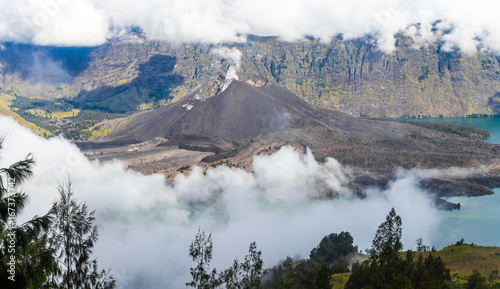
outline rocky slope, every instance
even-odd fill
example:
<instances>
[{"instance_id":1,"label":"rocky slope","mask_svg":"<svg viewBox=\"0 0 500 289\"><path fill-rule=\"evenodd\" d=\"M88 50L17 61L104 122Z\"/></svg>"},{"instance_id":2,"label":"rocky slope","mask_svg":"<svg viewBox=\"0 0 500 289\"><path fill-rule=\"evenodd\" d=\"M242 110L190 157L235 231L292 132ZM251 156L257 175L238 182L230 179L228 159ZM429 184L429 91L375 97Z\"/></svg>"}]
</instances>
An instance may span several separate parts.
<instances>
[{"instance_id":1,"label":"rocky slope","mask_svg":"<svg viewBox=\"0 0 500 289\"><path fill-rule=\"evenodd\" d=\"M459 51L444 52L439 45L429 45L423 48L415 49L410 39L400 34L397 39L397 50L391 54L385 54L377 50L368 39L344 40L338 38L326 43L311 39L290 43L271 37L249 36L247 43L226 44L241 51L241 73L262 75L274 81L315 106L336 109L355 116L364 115L374 117L426 116L461 116L473 114L495 114L500 112L500 71L499 58L489 53L464 54ZM215 45L191 44L174 45L142 38L142 42L112 41L100 47L82 48L36 47L26 45L6 45L0 52L0 72L3 91L13 95L48 98L72 98L75 106L85 109L98 109L114 112L125 112L158 107L179 99L229 67L233 62L214 53Z\"/></svg>"}]
</instances>

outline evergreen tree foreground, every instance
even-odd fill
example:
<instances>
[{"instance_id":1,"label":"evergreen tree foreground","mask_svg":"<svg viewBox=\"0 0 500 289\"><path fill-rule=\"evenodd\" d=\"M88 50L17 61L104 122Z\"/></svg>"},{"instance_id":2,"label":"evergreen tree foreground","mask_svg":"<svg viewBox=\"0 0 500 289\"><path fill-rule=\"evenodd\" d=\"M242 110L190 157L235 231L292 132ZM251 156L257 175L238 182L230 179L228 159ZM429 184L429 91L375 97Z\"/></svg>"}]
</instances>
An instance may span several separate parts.
<instances>
[{"instance_id":1,"label":"evergreen tree foreground","mask_svg":"<svg viewBox=\"0 0 500 289\"><path fill-rule=\"evenodd\" d=\"M86 205L77 203L72 190L70 181L66 187L59 187L60 198L48 213L42 216L35 216L30 220L22 224L17 225L17 219L27 205L28 195L18 188L34 174L32 168L35 163L33 156L30 154L24 159L4 168L0 168L0 288L60 289L106 289L115 287L115 281L108 271L97 271L97 259L91 259L92 250L98 238L97 227L92 223L95 221L94 212L89 213ZM0 138L0 151L4 140Z\"/></svg>"}]
</instances>

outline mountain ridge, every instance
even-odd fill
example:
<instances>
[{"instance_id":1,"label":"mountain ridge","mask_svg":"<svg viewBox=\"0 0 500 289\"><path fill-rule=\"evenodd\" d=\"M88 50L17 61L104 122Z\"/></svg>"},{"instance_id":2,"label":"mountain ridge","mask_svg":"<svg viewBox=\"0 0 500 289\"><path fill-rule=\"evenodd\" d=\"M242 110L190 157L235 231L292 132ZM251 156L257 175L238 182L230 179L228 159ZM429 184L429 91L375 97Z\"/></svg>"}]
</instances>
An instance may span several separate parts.
<instances>
[{"instance_id":1,"label":"mountain ridge","mask_svg":"<svg viewBox=\"0 0 500 289\"><path fill-rule=\"evenodd\" d=\"M352 115L374 117L463 116L474 114L496 114L500 112L500 72L499 57L487 52L479 52L473 55L467 55L457 51L444 51L440 44L433 44L417 49L409 37L398 35L396 39L396 51L391 54L381 52L367 39L343 40L335 37L329 44L310 38L301 41L285 42L273 37L249 37L246 43L227 43L241 52L241 72L247 74L258 74L274 81L315 106L339 110ZM69 98L76 107L87 109L99 109L120 113L162 106L179 99L235 63L212 52L217 46L206 44L173 44L145 39L141 42L109 42L101 46L87 49L25 46L8 45L0 54L0 73L3 78L2 87L4 92L30 97L40 97L48 99ZM16 62L18 58L38 59L39 69L28 69L25 64ZM82 55L82 63L75 63L74 57Z\"/></svg>"}]
</instances>

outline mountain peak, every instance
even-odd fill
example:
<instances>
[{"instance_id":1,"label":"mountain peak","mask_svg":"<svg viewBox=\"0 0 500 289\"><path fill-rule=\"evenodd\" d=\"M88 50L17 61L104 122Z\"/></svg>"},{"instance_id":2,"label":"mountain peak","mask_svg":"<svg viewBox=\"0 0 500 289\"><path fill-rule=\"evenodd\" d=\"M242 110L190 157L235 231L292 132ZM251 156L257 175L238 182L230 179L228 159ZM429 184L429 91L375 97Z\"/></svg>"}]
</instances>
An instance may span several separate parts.
<instances>
[{"instance_id":1,"label":"mountain peak","mask_svg":"<svg viewBox=\"0 0 500 289\"><path fill-rule=\"evenodd\" d=\"M233 81L242 81L253 86L258 87L262 87L268 84L269 81L266 77L258 75L244 75L240 80L237 74L229 74L220 73L215 77L213 78L206 84L195 94L193 98L200 100L205 100L221 93L226 90Z\"/></svg>"}]
</instances>

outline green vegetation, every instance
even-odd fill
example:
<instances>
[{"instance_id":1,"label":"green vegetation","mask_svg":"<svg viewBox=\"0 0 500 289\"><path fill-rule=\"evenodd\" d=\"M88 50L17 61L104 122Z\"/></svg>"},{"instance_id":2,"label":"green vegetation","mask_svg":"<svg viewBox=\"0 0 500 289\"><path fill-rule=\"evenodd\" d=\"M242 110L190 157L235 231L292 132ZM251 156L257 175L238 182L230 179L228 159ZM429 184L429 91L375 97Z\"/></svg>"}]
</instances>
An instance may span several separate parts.
<instances>
[{"instance_id":1,"label":"green vegetation","mask_svg":"<svg viewBox=\"0 0 500 289\"><path fill-rule=\"evenodd\" d=\"M196 267L190 269L190 273L192 277L192 281L187 283L186 282L186 286L194 287L200 289L208 289L217 287L220 283L220 278L217 274L217 269L210 270L210 264L212 257L213 245L211 237L211 234L207 237L204 232L198 231L195 239L190 246L189 253L193 260L193 261L197 263Z\"/></svg>"},{"instance_id":2,"label":"green vegetation","mask_svg":"<svg viewBox=\"0 0 500 289\"><path fill-rule=\"evenodd\" d=\"M262 279L263 273L263 262L261 258L261 251L257 251L256 243L252 242L249 247L248 255L245 256L243 263L238 263L238 259L234 259L233 266L225 270L222 274L222 281L226 284L226 288L242 289L245 288L261 288Z\"/></svg>"},{"instance_id":3,"label":"green vegetation","mask_svg":"<svg viewBox=\"0 0 500 289\"><path fill-rule=\"evenodd\" d=\"M80 133L80 139L98 139L107 135L111 132L111 129L106 127L103 125L94 125L94 126L88 129L88 130L90 133L90 137L88 137L82 136Z\"/></svg>"},{"instance_id":4,"label":"green vegetation","mask_svg":"<svg viewBox=\"0 0 500 289\"><path fill-rule=\"evenodd\" d=\"M474 269L473 272L474 273L467 278L467 282L466 289L480 289L487 288L486 285L486 278L482 276L481 275L478 271Z\"/></svg>"},{"instance_id":5,"label":"green vegetation","mask_svg":"<svg viewBox=\"0 0 500 289\"><path fill-rule=\"evenodd\" d=\"M337 272L333 271L331 266L324 262L320 263L317 262L309 263L305 260L301 260L297 262L287 262L280 277L276 277L274 286L266 288L275 288L279 289L292 288L325 289L331 289L331 275L334 273L344 273L344 270ZM347 262L345 262L345 270L347 270Z\"/></svg>"},{"instance_id":6,"label":"green vegetation","mask_svg":"<svg viewBox=\"0 0 500 289\"><path fill-rule=\"evenodd\" d=\"M426 67L422 67L422 74L418 77L418 81L420 82L424 80L428 77L430 73L429 66L427 65Z\"/></svg>"},{"instance_id":7,"label":"green vegetation","mask_svg":"<svg viewBox=\"0 0 500 289\"><path fill-rule=\"evenodd\" d=\"M184 166L183 166L177 169L177 171L184 172L182 171L189 170L190 166L188 165Z\"/></svg>"},{"instance_id":8,"label":"green vegetation","mask_svg":"<svg viewBox=\"0 0 500 289\"><path fill-rule=\"evenodd\" d=\"M34 99L18 96L14 98L10 98L10 111L16 111L9 114L16 114L21 121L24 120L32 130L37 131L46 136L62 134L68 139L77 140L87 140L100 138L110 133L110 129L98 123L106 119L111 119L124 116L120 113L114 113L104 112L100 110L81 110L75 107L76 104L68 100L52 100Z\"/></svg>"},{"instance_id":9,"label":"green vegetation","mask_svg":"<svg viewBox=\"0 0 500 289\"><path fill-rule=\"evenodd\" d=\"M340 274L335 274L331 276L331 283L332 289L344 289L346 284L347 283L350 276L350 273L338 273Z\"/></svg>"},{"instance_id":10,"label":"green vegetation","mask_svg":"<svg viewBox=\"0 0 500 289\"><path fill-rule=\"evenodd\" d=\"M401 242L402 232L401 226L402 224L401 218L397 215L394 209L391 210L385 221L379 226L372 244L372 248L368 250L369 254L369 259L361 263L357 262L352 265L352 273L345 287L346 289L365 288L441 288L449 288L451 282L450 271L445 266L443 261L439 257L435 257L431 254L424 260L421 255L415 263L414 258L415 253L410 250L407 253L405 259L401 258L399 252L403 247Z\"/></svg>"},{"instance_id":11,"label":"green vegetation","mask_svg":"<svg viewBox=\"0 0 500 289\"><path fill-rule=\"evenodd\" d=\"M9 106L17 110L28 112L31 110L38 110L38 113L44 112L42 113L49 115L54 112L70 112L74 109L73 105L64 100L48 100L35 98L33 99L21 96L16 96L10 100L10 104ZM35 114L36 114L36 111L31 111Z\"/></svg>"},{"instance_id":12,"label":"green vegetation","mask_svg":"<svg viewBox=\"0 0 500 289\"><path fill-rule=\"evenodd\" d=\"M424 121L403 119L381 118L374 118L374 120L394 121L395 122L404 123L422 127L442 132L454 134L467 138L481 140L490 138L490 134L488 131L477 128L460 125L455 124L443 123L436 123Z\"/></svg>"},{"instance_id":13,"label":"green vegetation","mask_svg":"<svg viewBox=\"0 0 500 289\"><path fill-rule=\"evenodd\" d=\"M69 119L58 126L54 128L54 134L63 134L66 138L74 140L88 140L102 137L106 135L110 132L110 129L98 123L106 119L112 119L121 117L125 116L123 114L109 113L98 111L83 110L81 113L76 116Z\"/></svg>"},{"instance_id":14,"label":"green vegetation","mask_svg":"<svg viewBox=\"0 0 500 289\"><path fill-rule=\"evenodd\" d=\"M27 121L18 114L12 111L7 107L1 104L0 105L0 115L9 116L13 118L15 120L20 124L32 130L35 134L40 135L44 137L52 136L54 134L53 133L34 124Z\"/></svg>"},{"instance_id":15,"label":"green vegetation","mask_svg":"<svg viewBox=\"0 0 500 289\"><path fill-rule=\"evenodd\" d=\"M358 250L357 246L353 246L353 239L349 232L342 232L338 234L333 233L326 236L321 240L317 247L313 248L310 253L309 259L294 260L289 257L279 264L267 270L263 287L266 288L305 288L330 289L334 279L341 279L334 283L346 284L347 279L338 277L337 274L344 274L349 272L348 265L348 261Z\"/></svg>"},{"instance_id":16,"label":"green vegetation","mask_svg":"<svg viewBox=\"0 0 500 289\"><path fill-rule=\"evenodd\" d=\"M324 237L320 242L320 244L310 252L310 256L309 257L311 261L320 262L318 263L325 262L331 264L333 264L342 257L345 257L357 252L358 249L357 246L353 246L353 239L349 232L342 232L339 234L333 233Z\"/></svg>"}]
</instances>

